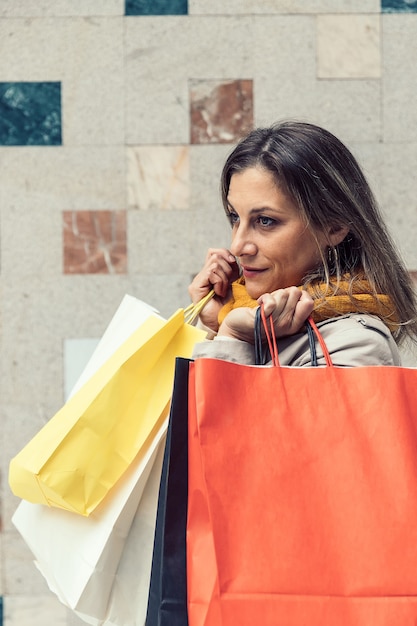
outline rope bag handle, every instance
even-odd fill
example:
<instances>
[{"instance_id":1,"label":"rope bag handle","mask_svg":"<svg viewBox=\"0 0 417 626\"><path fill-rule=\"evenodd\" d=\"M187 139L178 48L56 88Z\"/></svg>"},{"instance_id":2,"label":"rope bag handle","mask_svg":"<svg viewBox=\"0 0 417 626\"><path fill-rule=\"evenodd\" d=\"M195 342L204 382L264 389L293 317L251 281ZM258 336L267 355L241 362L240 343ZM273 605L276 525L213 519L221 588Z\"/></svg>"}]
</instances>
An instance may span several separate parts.
<instances>
[{"instance_id":1,"label":"rope bag handle","mask_svg":"<svg viewBox=\"0 0 417 626\"><path fill-rule=\"evenodd\" d=\"M188 305L184 310L184 318L186 323L191 324L195 321L207 303L212 299L215 294L213 289L197 303Z\"/></svg>"},{"instance_id":2,"label":"rope bag handle","mask_svg":"<svg viewBox=\"0 0 417 626\"><path fill-rule=\"evenodd\" d=\"M266 317L262 303L257 309L255 315L255 325L254 329L255 341L255 361L257 365L264 365L271 359L273 366L280 367L277 344L274 326L271 316ZM316 344L318 342L322 350L324 358L328 367L333 367L329 352L324 340L313 319L310 315L306 321L306 326L308 337L312 366L318 366ZM266 346L262 339L262 329L267 341Z\"/></svg>"}]
</instances>

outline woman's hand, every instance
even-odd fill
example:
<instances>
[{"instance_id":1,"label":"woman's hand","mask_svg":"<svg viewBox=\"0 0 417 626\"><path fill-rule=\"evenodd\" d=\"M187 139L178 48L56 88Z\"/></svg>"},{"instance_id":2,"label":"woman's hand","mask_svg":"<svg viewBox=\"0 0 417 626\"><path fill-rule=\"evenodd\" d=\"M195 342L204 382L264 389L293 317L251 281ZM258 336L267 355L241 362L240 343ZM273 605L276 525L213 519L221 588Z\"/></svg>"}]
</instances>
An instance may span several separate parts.
<instances>
[{"instance_id":1,"label":"woman's hand","mask_svg":"<svg viewBox=\"0 0 417 626\"><path fill-rule=\"evenodd\" d=\"M282 337L297 333L301 328L313 309L314 303L310 295L297 287L290 287L262 295L258 300L259 304L263 303L266 316L271 316L274 323L276 337ZM254 343L254 325L256 309L245 308L233 309L226 317L219 329L218 336L232 337L250 343Z\"/></svg>"},{"instance_id":2,"label":"woman's hand","mask_svg":"<svg viewBox=\"0 0 417 626\"><path fill-rule=\"evenodd\" d=\"M216 333L218 329L218 314L220 310L230 296L230 284L239 277L239 268L235 258L227 249L222 248L218 249L209 249L206 258L204 265L200 272L194 278L188 289L192 302L197 303L213 289L216 295L208 302L199 316L202 323Z\"/></svg>"}]
</instances>

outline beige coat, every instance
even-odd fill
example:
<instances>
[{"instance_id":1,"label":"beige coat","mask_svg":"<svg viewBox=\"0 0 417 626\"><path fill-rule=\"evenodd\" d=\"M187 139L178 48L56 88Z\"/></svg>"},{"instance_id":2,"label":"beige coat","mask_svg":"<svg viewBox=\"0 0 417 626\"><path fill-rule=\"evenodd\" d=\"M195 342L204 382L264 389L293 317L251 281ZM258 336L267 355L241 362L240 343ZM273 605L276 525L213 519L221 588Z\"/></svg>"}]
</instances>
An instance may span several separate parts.
<instances>
[{"instance_id":1,"label":"beige coat","mask_svg":"<svg viewBox=\"0 0 417 626\"><path fill-rule=\"evenodd\" d=\"M334 365L341 366L400 365L400 355L396 344L389 330L381 320L374 316L356 313L330 319L317 324L328 348ZM193 358L215 358L245 364L255 364L255 355L254 346L245 342L231 339L216 338L197 344L194 350ZM310 353L307 333L301 333L277 340L280 364L290 366L311 366ZM317 344L317 353L318 365L325 365L321 348Z\"/></svg>"}]
</instances>

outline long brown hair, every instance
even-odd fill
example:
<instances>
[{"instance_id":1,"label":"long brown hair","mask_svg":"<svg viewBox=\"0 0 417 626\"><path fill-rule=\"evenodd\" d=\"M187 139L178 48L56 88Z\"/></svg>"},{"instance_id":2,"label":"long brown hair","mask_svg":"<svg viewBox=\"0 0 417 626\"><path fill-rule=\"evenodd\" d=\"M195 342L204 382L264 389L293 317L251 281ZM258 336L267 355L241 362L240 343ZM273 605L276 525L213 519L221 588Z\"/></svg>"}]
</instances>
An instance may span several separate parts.
<instances>
[{"instance_id":1,"label":"long brown hair","mask_svg":"<svg viewBox=\"0 0 417 626\"><path fill-rule=\"evenodd\" d=\"M250 167L260 166L272 173L278 187L288 195L299 209L312 233L328 232L330 228L349 228L348 234L340 244L334 247L329 244L328 254L322 254L322 264L304 277L303 285L313 287L324 281L335 294L342 279L349 278L349 293L353 304L356 284L368 282L370 295L387 294L395 307L395 316L399 325L393 335L399 344L406 336L417 342L417 302L411 278L389 233L370 187L358 163L346 146L329 131L309 123L293 121L285 121L267 128L259 128L254 130L236 146L226 161L221 178L221 190L224 209L228 211L227 198L232 175Z\"/></svg>"}]
</instances>

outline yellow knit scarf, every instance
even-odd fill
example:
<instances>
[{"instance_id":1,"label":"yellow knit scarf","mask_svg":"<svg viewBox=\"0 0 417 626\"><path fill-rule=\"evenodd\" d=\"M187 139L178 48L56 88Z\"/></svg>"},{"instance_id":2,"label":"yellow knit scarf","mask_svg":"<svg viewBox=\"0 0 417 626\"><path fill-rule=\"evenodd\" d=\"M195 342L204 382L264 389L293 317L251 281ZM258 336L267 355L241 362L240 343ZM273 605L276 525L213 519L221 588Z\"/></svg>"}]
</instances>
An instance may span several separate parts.
<instances>
[{"instance_id":1,"label":"yellow knit scarf","mask_svg":"<svg viewBox=\"0 0 417 626\"><path fill-rule=\"evenodd\" d=\"M355 281L352 296L349 295L349 281L348 276L339 282L336 293L324 283L314 283L304 288L314 298L314 309L312 315L313 320L317 322L354 312L368 313L380 317L392 332L398 330L397 316L389 296L382 294L372 295L367 279ZM220 325L228 313L235 308L246 307L254 308L258 306L257 300L251 298L247 292L243 276L232 283L232 297L221 309L217 318Z\"/></svg>"}]
</instances>

